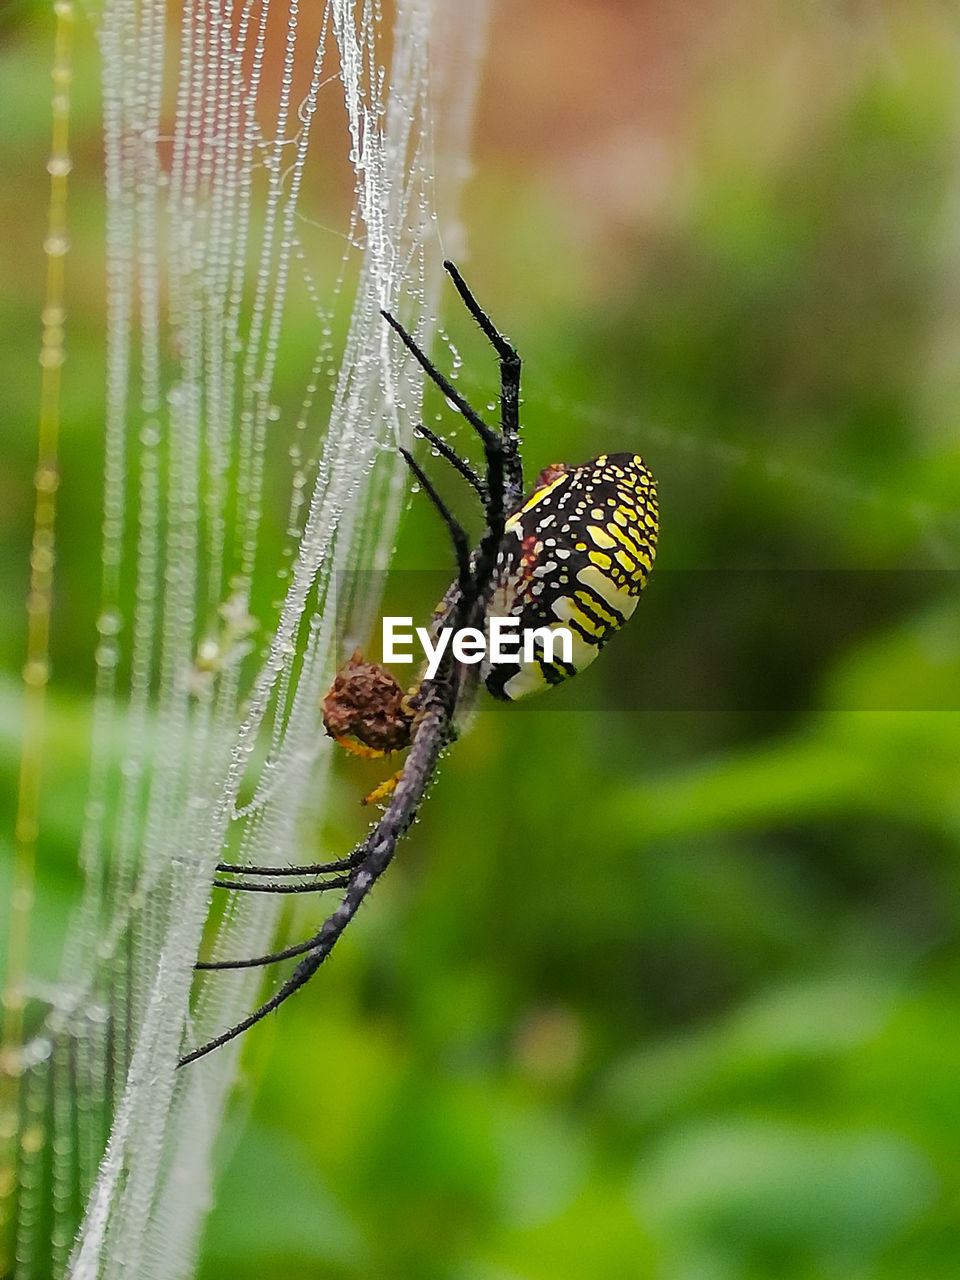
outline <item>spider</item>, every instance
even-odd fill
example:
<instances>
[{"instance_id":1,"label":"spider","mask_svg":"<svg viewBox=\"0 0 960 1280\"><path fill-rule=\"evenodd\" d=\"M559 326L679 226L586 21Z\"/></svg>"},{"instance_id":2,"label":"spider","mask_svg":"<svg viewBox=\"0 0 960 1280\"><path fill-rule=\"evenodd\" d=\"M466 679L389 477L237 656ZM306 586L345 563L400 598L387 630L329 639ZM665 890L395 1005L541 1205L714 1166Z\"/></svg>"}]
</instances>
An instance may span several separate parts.
<instances>
[{"instance_id":1,"label":"spider","mask_svg":"<svg viewBox=\"0 0 960 1280\"><path fill-rule=\"evenodd\" d=\"M583 669L633 612L653 562L659 529L655 482L637 454L604 454L576 468L556 463L541 472L529 497L524 501L519 419L521 358L476 302L454 263L443 262L463 302L498 356L500 375L500 431L490 428L389 312L381 313L419 365L478 435L485 455L482 477L443 440L421 424L416 431L477 492L486 522L476 549L410 451L400 447L400 454L446 526L456 556L457 576L436 609L431 626L486 630L491 617L517 617L521 627L568 628L573 638L572 661L562 661L539 645L531 662L464 664L447 648L436 672L406 692L388 672L354 654L323 701L326 731L360 755L380 755L408 747L402 770L370 798L390 797L380 817L350 854L334 861L285 868L219 863L217 886L237 890L282 893L344 891L340 902L312 937L277 952L248 959L199 962L197 970L222 970L264 966L300 956L290 976L249 1016L180 1058L180 1067L202 1057L248 1030L302 987L325 960L396 851L397 845L412 823L445 748L455 736L455 717L481 681L496 698L511 701L534 689L557 683ZM304 884L283 881L287 877L312 877Z\"/></svg>"}]
</instances>

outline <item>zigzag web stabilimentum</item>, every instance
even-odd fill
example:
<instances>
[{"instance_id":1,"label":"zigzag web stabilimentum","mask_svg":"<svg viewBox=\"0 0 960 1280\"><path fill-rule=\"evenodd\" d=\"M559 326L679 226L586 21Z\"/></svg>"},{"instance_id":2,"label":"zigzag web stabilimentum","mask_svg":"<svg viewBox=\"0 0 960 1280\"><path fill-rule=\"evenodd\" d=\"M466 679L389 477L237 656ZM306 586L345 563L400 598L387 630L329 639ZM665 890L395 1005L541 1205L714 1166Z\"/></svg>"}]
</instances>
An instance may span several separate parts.
<instances>
[{"instance_id":1,"label":"zigzag web stabilimentum","mask_svg":"<svg viewBox=\"0 0 960 1280\"><path fill-rule=\"evenodd\" d=\"M212 1150L236 1067L238 1045L176 1073L184 1032L193 1043L236 1021L254 1003L259 974L237 971L201 984L190 1012L193 965L207 918L215 864L226 856L273 864L287 862L306 821L323 810L327 749L318 704L341 657L335 639L367 629L376 613L378 573L388 561L406 486L395 446L409 442L419 413L420 378L407 375L379 311L386 307L428 342L440 283L439 223L447 251L458 251L454 201L462 178L486 7L439 0L333 0L312 6L256 0L187 0L174 27L161 0L105 0L93 15L101 53L106 197L107 344L102 588L89 791L79 856L84 886L54 989L20 981L29 1033L3 1045L17 1087L5 1096L4 1126L18 1136L2 1182L16 1275L174 1279L191 1275L211 1190ZM213 958L269 950L278 912L269 895L237 894L224 908ZM275 378L280 360L301 373L292 393ZM59 17L74 20L71 0L60 0Z\"/></svg>"}]
</instances>

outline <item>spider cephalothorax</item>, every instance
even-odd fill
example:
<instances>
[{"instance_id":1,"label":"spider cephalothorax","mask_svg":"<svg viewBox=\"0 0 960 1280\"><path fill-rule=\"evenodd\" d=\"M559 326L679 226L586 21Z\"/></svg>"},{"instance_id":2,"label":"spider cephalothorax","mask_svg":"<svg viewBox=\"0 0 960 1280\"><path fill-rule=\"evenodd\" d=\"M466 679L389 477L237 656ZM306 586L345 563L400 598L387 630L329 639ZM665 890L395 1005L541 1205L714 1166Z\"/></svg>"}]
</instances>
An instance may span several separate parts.
<instances>
[{"instance_id":1,"label":"spider cephalothorax","mask_svg":"<svg viewBox=\"0 0 960 1280\"><path fill-rule=\"evenodd\" d=\"M480 308L453 263L444 263L462 299L497 353L500 366L500 432L490 428L388 312L382 314L421 367L476 432L483 446L485 463L482 477L441 438L422 426L416 430L475 490L484 506L485 528L475 549L421 468L405 448L400 452L447 527L456 555L457 577L436 609L431 627L489 631L492 618L516 618L521 629L567 627L574 640L568 662L547 653L542 643L526 661L468 666L447 649L436 670L405 692L392 675L355 654L338 674L323 704L326 731L360 754L375 755L410 747L401 771L374 796L391 795L382 814L361 843L347 856L332 862L283 867L220 864L218 870L234 877L214 884L238 890L281 893L343 891L342 899L311 938L278 952L249 959L200 963L201 970L262 966L301 956L291 975L262 1006L238 1024L183 1056L182 1066L243 1033L302 986L331 951L412 822L444 748L453 737L456 712L481 679L494 696L510 700L573 675L591 662L611 635L633 612L655 556L658 522L655 482L637 454L605 454L577 468L556 463L542 471L529 497L524 501L519 436L520 357Z\"/></svg>"}]
</instances>

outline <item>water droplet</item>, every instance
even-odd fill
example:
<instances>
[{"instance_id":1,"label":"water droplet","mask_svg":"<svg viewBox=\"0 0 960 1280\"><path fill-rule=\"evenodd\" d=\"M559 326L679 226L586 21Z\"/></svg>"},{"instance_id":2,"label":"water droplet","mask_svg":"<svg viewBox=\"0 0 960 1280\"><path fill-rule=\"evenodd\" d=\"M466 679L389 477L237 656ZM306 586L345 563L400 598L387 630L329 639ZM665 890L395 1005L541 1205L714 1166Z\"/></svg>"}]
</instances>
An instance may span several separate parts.
<instances>
[{"instance_id":1,"label":"water droplet","mask_svg":"<svg viewBox=\"0 0 960 1280\"><path fill-rule=\"evenodd\" d=\"M104 670L115 669L120 660L120 648L114 643L102 643L95 649L95 661L98 667Z\"/></svg>"},{"instance_id":2,"label":"water droplet","mask_svg":"<svg viewBox=\"0 0 960 1280\"><path fill-rule=\"evenodd\" d=\"M99 634L104 638L115 636L121 631L123 624L122 616L118 610L112 609L105 609L99 615L96 622L96 627Z\"/></svg>"},{"instance_id":3,"label":"water droplet","mask_svg":"<svg viewBox=\"0 0 960 1280\"><path fill-rule=\"evenodd\" d=\"M22 677L25 684L33 688L41 687L46 683L49 676L49 666L47 662L41 659L32 659L25 664L22 670Z\"/></svg>"}]
</instances>

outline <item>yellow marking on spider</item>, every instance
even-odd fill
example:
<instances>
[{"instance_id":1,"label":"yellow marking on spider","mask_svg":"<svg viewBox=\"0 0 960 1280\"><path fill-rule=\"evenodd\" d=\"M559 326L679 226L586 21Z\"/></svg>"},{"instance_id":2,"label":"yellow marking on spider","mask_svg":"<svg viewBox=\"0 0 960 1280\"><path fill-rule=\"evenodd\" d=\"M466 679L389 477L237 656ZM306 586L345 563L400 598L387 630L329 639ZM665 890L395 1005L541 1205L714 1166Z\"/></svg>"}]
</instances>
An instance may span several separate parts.
<instances>
[{"instance_id":1,"label":"yellow marking on spider","mask_svg":"<svg viewBox=\"0 0 960 1280\"><path fill-rule=\"evenodd\" d=\"M607 627L614 628L619 627L621 619L607 608L601 602L594 594L584 590L574 591L574 598L580 602L580 606L595 614Z\"/></svg>"},{"instance_id":2,"label":"yellow marking on spider","mask_svg":"<svg viewBox=\"0 0 960 1280\"><path fill-rule=\"evenodd\" d=\"M547 679L545 667L549 665L555 669L557 664L544 664L541 652L530 664L521 663L519 671L504 683L504 693L509 700L516 700L528 694L550 686L552 682ZM574 673L579 673L594 660L599 650L599 646L587 640L574 629L570 629L571 641L571 661L569 665ZM563 618L551 625L550 629L555 630L567 624Z\"/></svg>"},{"instance_id":3,"label":"yellow marking on spider","mask_svg":"<svg viewBox=\"0 0 960 1280\"><path fill-rule=\"evenodd\" d=\"M553 602L553 614L562 623L574 622L579 626L588 631L595 626L595 620L588 617L570 596L561 596ZM558 624L551 624L551 629L555 628Z\"/></svg>"},{"instance_id":4,"label":"yellow marking on spider","mask_svg":"<svg viewBox=\"0 0 960 1280\"><path fill-rule=\"evenodd\" d=\"M620 587L609 576L593 565L586 565L577 573L577 580L621 614L625 620L630 617L636 606L637 597L628 590Z\"/></svg>"},{"instance_id":5,"label":"yellow marking on spider","mask_svg":"<svg viewBox=\"0 0 960 1280\"><path fill-rule=\"evenodd\" d=\"M365 759L383 758L388 753L382 749L374 748L347 736L336 735L333 739L350 753Z\"/></svg>"},{"instance_id":6,"label":"yellow marking on spider","mask_svg":"<svg viewBox=\"0 0 960 1280\"><path fill-rule=\"evenodd\" d=\"M380 801L393 793L403 773L403 767L393 775L380 784L371 792L361 800L361 804L365 806Z\"/></svg>"},{"instance_id":7,"label":"yellow marking on spider","mask_svg":"<svg viewBox=\"0 0 960 1280\"><path fill-rule=\"evenodd\" d=\"M607 549L613 548L616 544L615 541L605 529L596 525L590 525L587 530L594 542L599 547Z\"/></svg>"},{"instance_id":8,"label":"yellow marking on spider","mask_svg":"<svg viewBox=\"0 0 960 1280\"><path fill-rule=\"evenodd\" d=\"M505 530L512 530L517 525L524 514L532 510L547 498L559 485L570 482L570 475L566 472L561 472L551 481L535 491L522 507L508 519L505 526Z\"/></svg>"},{"instance_id":9,"label":"yellow marking on spider","mask_svg":"<svg viewBox=\"0 0 960 1280\"><path fill-rule=\"evenodd\" d=\"M607 524L607 529L611 540L609 545L614 545L618 543L634 556L639 557L643 551L642 545L615 523Z\"/></svg>"},{"instance_id":10,"label":"yellow marking on spider","mask_svg":"<svg viewBox=\"0 0 960 1280\"><path fill-rule=\"evenodd\" d=\"M582 631L586 632L588 637L600 637L604 635L607 629L604 624L581 609L576 607L571 607L567 617L567 621L575 623Z\"/></svg>"}]
</instances>

